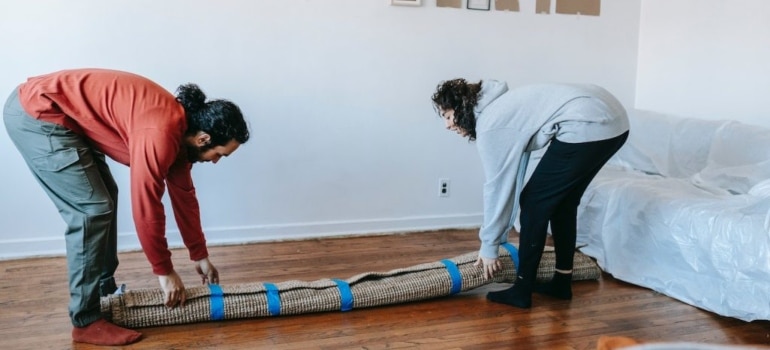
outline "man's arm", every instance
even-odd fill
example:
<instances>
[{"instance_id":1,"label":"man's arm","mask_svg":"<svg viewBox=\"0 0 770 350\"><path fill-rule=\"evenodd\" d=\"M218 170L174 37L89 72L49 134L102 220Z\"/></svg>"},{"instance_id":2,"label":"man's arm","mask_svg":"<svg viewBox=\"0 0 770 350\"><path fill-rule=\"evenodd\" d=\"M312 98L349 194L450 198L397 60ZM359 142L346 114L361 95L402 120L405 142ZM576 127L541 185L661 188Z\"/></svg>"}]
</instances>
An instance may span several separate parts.
<instances>
[{"instance_id":1,"label":"man's arm","mask_svg":"<svg viewBox=\"0 0 770 350\"><path fill-rule=\"evenodd\" d=\"M166 179L175 219L185 245L189 251L190 259L194 261L198 261L208 257L205 235L203 234L200 218L200 209L191 175L192 164L184 160L178 160L171 168Z\"/></svg>"}]
</instances>

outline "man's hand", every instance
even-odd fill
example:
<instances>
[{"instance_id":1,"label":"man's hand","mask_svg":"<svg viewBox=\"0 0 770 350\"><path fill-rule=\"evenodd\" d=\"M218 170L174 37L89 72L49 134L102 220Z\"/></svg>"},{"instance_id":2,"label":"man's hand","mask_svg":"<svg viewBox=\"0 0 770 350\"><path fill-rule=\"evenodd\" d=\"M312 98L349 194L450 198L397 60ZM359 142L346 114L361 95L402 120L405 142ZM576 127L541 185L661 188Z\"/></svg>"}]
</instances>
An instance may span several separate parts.
<instances>
[{"instance_id":1,"label":"man's hand","mask_svg":"<svg viewBox=\"0 0 770 350\"><path fill-rule=\"evenodd\" d=\"M204 285L208 283L215 284L219 284L219 277L218 270L214 266L209 260L208 258L204 258L195 262L196 266L196 270L200 277Z\"/></svg>"},{"instance_id":2,"label":"man's hand","mask_svg":"<svg viewBox=\"0 0 770 350\"><path fill-rule=\"evenodd\" d=\"M485 280L492 279L495 273L502 270L502 263L496 258L486 258L479 256L474 266L478 267L482 267L483 271L484 278Z\"/></svg>"},{"instance_id":3,"label":"man's hand","mask_svg":"<svg viewBox=\"0 0 770 350\"><path fill-rule=\"evenodd\" d=\"M185 287L179 275L174 270L168 275L162 276L158 276L159 282L164 294L164 302L167 307L172 308L179 306L184 306L186 299Z\"/></svg>"}]
</instances>

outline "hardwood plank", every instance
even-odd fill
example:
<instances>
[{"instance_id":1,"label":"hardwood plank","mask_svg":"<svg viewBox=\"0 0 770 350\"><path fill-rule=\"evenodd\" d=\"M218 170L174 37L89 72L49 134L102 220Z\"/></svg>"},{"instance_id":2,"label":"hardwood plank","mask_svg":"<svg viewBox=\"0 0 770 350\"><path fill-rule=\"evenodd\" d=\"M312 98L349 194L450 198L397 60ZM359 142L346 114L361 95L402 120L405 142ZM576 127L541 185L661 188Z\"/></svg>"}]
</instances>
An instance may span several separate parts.
<instances>
[{"instance_id":1,"label":"hardwood plank","mask_svg":"<svg viewBox=\"0 0 770 350\"><path fill-rule=\"evenodd\" d=\"M251 348L284 349L594 349L600 335L626 335L645 341L693 341L720 344L770 344L770 321L745 322L703 311L650 290L619 281L606 274L598 281L580 281L573 284L574 300L566 301L535 295L533 309L523 310L487 302L485 296L488 291L504 288L508 285L489 285L453 296L417 302L340 312L334 312L146 328L140 329L145 339L125 349L234 349ZM210 247L211 258L220 270L223 283L229 284L265 281L310 280L333 277L346 278L363 272L384 271L452 257L477 250L476 230L444 230L420 233L278 242ZM67 313L66 265L63 257L0 261L0 349L103 349L95 346L71 343L71 327ZM142 252L123 252L116 278L130 288L158 288L157 283ZM174 249L173 259L179 273L189 286L199 280L184 249Z\"/></svg>"}]
</instances>

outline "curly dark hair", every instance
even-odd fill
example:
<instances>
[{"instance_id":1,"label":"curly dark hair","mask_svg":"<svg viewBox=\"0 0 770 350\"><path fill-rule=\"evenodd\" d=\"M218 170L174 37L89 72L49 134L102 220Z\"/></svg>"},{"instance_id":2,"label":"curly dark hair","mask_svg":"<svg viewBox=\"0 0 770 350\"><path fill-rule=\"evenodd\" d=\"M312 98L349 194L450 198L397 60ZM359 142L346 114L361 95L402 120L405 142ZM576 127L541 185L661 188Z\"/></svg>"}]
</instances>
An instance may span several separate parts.
<instances>
[{"instance_id":1,"label":"curly dark hair","mask_svg":"<svg viewBox=\"0 0 770 350\"><path fill-rule=\"evenodd\" d=\"M454 110L454 121L455 125L464 130L471 141L476 140L476 130L475 132L476 121L474 109L477 104L481 87L481 80L477 83L469 83L464 79L458 78L451 80L445 81L439 84L435 93L433 94L432 99L434 106L440 114L440 110L446 110L450 109Z\"/></svg>"},{"instance_id":2,"label":"curly dark hair","mask_svg":"<svg viewBox=\"0 0 770 350\"><path fill-rule=\"evenodd\" d=\"M176 98L184 108L188 124L186 134L191 135L201 131L205 132L211 136L211 146L223 146L232 140L242 144L247 142L250 137L248 127L240 109L235 103L222 99L206 101L206 97L202 90L195 84L189 83L177 87Z\"/></svg>"}]
</instances>

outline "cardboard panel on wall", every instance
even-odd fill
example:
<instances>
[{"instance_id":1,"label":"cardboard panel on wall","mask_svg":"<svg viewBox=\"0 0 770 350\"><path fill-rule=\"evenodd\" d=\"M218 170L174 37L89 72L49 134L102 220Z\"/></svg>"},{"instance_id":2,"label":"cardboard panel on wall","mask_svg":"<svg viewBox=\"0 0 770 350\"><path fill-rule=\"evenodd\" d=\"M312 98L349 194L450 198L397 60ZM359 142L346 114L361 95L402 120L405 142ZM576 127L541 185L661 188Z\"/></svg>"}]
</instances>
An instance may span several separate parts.
<instances>
[{"instance_id":1,"label":"cardboard panel on wall","mask_svg":"<svg viewBox=\"0 0 770 350\"><path fill-rule=\"evenodd\" d=\"M461 4L462 0L437 0L436 6L439 7L444 7L461 8Z\"/></svg>"},{"instance_id":2,"label":"cardboard panel on wall","mask_svg":"<svg viewBox=\"0 0 770 350\"><path fill-rule=\"evenodd\" d=\"M600 12L600 0L556 0L556 13L563 14L579 14L584 15L599 16Z\"/></svg>"},{"instance_id":3,"label":"cardboard panel on wall","mask_svg":"<svg viewBox=\"0 0 770 350\"><path fill-rule=\"evenodd\" d=\"M496 10L501 11L512 11L516 12L520 11L519 5L519 1L517 0L495 0L494 7Z\"/></svg>"},{"instance_id":4,"label":"cardboard panel on wall","mask_svg":"<svg viewBox=\"0 0 770 350\"><path fill-rule=\"evenodd\" d=\"M535 12L537 13L550 14L551 4L551 0L537 0L536 3L536 8Z\"/></svg>"}]
</instances>

